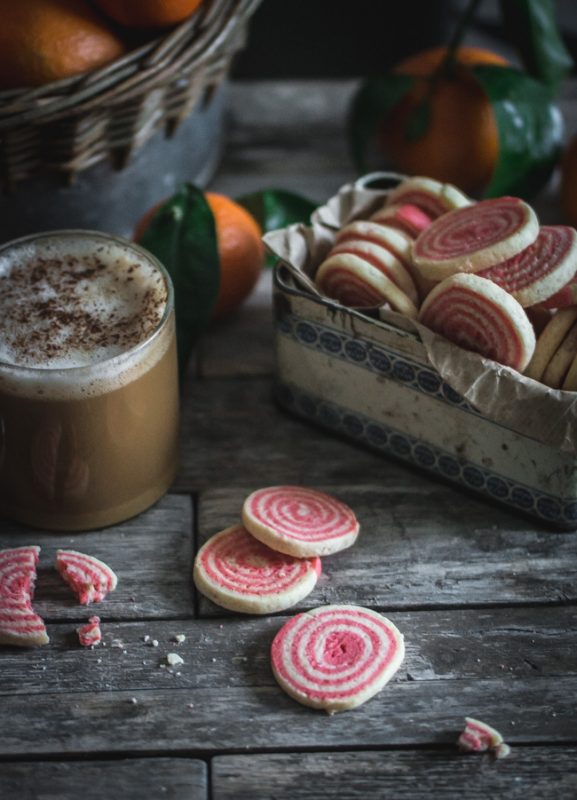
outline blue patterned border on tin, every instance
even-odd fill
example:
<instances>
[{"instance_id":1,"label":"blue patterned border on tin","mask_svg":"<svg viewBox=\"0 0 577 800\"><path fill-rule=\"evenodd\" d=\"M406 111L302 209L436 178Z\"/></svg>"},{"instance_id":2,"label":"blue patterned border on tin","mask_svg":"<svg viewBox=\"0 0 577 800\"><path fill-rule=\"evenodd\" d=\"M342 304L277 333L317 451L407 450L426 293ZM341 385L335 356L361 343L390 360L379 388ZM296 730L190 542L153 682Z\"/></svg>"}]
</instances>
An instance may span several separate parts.
<instances>
[{"instance_id":1,"label":"blue patterned border on tin","mask_svg":"<svg viewBox=\"0 0 577 800\"><path fill-rule=\"evenodd\" d=\"M577 501L564 501L559 497L539 491L464 459L457 459L452 454L389 426L334 403L302 391L299 387L278 381L275 388L278 403L288 410L378 451L400 459L514 508L526 512L558 526L573 529L577 527Z\"/></svg>"},{"instance_id":2,"label":"blue patterned border on tin","mask_svg":"<svg viewBox=\"0 0 577 800\"><path fill-rule=\"evenodd\" d=\"M277 331L282 335L296 341L301 345L324 353L333 358L337 358L374 373L397 381L416 391L420 392L472 414L479 415L477 411L433 370L388 348L355 338L343 332L318 323L313 323L294 315L286 315L277 325Z\"/></svg>"}]
</instances>

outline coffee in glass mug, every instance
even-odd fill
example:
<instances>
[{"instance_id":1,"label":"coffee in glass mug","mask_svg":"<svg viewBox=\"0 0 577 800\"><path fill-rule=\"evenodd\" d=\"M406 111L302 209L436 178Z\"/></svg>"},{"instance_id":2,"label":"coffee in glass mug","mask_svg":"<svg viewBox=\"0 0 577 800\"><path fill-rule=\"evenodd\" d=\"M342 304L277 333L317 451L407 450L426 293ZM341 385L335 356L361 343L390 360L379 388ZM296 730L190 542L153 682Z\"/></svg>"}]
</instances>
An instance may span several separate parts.
<instances>
[{"instance_id":1,"label":"coffee in glass mug","mask_svg":"<svg viewBox=\"0 0 577 800\"><path fill-rule=\"evenodd\" d=\"M60 231L29 236L0 247L0 511L10 518L47 529L84 530L114 524L145 510L164 494L173 480L177 465L178 389L173 292L169 275L149 252L117 237L90 231Z\"/></svg>"}]
</instances>

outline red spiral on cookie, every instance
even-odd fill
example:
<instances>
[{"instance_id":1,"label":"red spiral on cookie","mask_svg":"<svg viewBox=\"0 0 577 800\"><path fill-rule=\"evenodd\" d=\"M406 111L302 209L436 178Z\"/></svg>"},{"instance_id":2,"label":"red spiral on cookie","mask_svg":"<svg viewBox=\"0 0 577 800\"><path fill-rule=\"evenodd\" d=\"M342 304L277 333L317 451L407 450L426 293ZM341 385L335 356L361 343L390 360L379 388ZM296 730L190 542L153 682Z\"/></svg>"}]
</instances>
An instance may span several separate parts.
<instances>
[{"instance_id":1,"label":"red spiral on cookie","mask_svg":"<svg viewBox=\"0 0 577 800\"><path fill-rule=\"evenodd\" d=\"M359 532L359 525L354 513L347 505L323 492L298 486L277 486L257 490L244 501L242 516L244 525L251 534L275 550L299 557L328 555L346 548L353 544Z\"/></svg>"},{"instance_id":2,"label":"red spiral on cookie","mask_svg":"<svg viewBox=\"0 0 577 800\"><path fill-rule=\"evenodd\" d=\"M273 640L271 651L271 665L279 685L291 696L303 704L333 712L355 707L366 701L380 690L398 669L404 657L403 637L391 621L372 610L350 605L330 605L297 615L284 625Z\"/></svg>"},{"instance_id":3,"label":"red spiral on cookie","mask_svg":"<svg viewBox=\"0 0 577 800\"><path fill-rule=\"evenodd\" d=\"M223 607L248 613L270 613L288 608L310 593L314 587L321 572L321 561L316 557L301 559L275 551L250 535L243 526L237 525L219 533L209 539L199 551L195 560L194 581L201 592Z\"/></svg>"},{"instance_id":4,"label":"red spiral on cookie","mask_svg":"<svg viewBox=\"0 0 577 800\"><path fill-rule=\"evenodd\" d=\"M108 593L114 591L117 585L117 576L107 564L93 556L72 550L58 549L55 566L60 575L69 585L77 595L80 603L84 605L102 601Z\"/></svg>"},{"instance_id":5,"label":"red spiral on cookie","mask_svg":"<svg viewBox=\"0 0 577 800\"><path fill-rule=\"evenodd\" d=\"M542 226L536 241L516 256L477 274L493 281L514 296L523 307L528 307L547 300L555 293L561 291L577 272L577 232L573 228L566 226Z\"/></svg>"},{"instance_id":6,"label":"red spiral on cookie","mask_svg":"<svg viewBox=\"0 0 577 800\"><path fill-rule=\"evenodd\" d=\"M27 546L0 551L0 643L21 646L31 646L47 644L49 640L44 622L34 611L31 603L36 577L36 566L38 562L40 548L36 546Z\"/></svg>"},{"instance_id":7,"label":"red spiral on cookie","mask_svg":"<svg viewBox=\"0 0 577 800\"><path fill-rule=\"evenodd\" d=\"M24 546L0 551L0 595L11 595L22 594L31 595L33 591L40 548L36 546Z\"/></svg>"},{"instance_id":8,"label":"red spiral on cookie","mask_svg":"<svg viewBox=\"0 0 577 800\"><path fill-rule=\"evenodd\" d=\"M528 365L535 348L535 337L532 325L520 304L502 288L478 275L456 274L446 279L431 291L422 306L419 319L426 326L458 345L521 371Z\"/></svg>"},{"instance_id":9,"label":"red spiral on cookie","mask_svg":"<svg viewBox=\"0 0 577 800\"><path fill-rule=\"evenodd\" d=\"M435 280L440 280L457 272L479 272L514 256L533 243L539 232L539 224L535 213L528 204L515 197L503 197L483 201L451 211L434 221L416 240L413 249L413 261L425 277Z\"/></svg>"}]
</instances>

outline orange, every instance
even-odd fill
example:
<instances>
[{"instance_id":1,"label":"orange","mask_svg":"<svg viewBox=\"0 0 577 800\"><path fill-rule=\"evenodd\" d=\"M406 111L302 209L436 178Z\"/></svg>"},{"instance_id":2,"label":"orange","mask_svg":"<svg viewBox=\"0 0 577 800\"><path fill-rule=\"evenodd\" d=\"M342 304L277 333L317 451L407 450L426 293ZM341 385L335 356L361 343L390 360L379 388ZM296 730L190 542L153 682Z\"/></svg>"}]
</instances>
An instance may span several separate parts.
<instances>
[{"instance_id":1,"label":"orange","mask_svg":"<svg viewBox=\"0 0 577 800\"><path fill-rule=\"evenodd\" d=\"M561 173L560 196L562 210L565 221L573 227L577 227L577 134L569 142L563 154L561 161Z\"/></svg>"},{"instance_id":2,"label":"orange","mask_svg":"<svg viewBox=\"0 0 577 800\"><path fill-rule=\"evenodd\" d=\"M489 99L467 68L479 64L507 65L506 60L493 52L478 48L466 47L459 48L456 53L456 68L451 74L440 76L432 84L429 78L445 57L447 49L439 46L408 58L393 68L396 74L417 76L417 81L400 103L387 115L382 127L380 141L382 149L398 170L404 173L428 176L443 182L453 183L465 192L478 193L489 183L497 161L499 149L498 132ZM411 141L406 138L406 124L414 111L426 97L430 97L430 113L429 124L423 135Z\"/></svg>"},{"instance_id":3,"label":"orange","mask_svg":"<svg viewBox=\"0 0 577 800\"><path fill-rule=\"evenodd\" d=\"M102 16L85 0L16 0L2 3L0 30L0 89L38 86L103 66L125 52L124 44Z\"/></svg>"},{"instance_id":4,"label":"orange","mask_svg":"<svg viewBox=\"0 0 577 800\"><path fill-rule=\"evenodd\" d=\"M213 312L213 318L221 318L237 308L248 296L256 284L264 263L264 246L261 240L261 229L252 215L237 203L224 195L208 192L205 196L214 216L220 267L220 280L219 291L215 308ZM162 204L161 202L147 212L138 223L134 232L134 240L139 242L155 213Z\"/></svg>"},{"instance_id":5,"label":"orange","mask_svg":"<svg viewBox=\"0 0 577 800\"><path fill-rule=\"evenodd\" d=\"M144 28L169 26L182 21L192 14L201 4L202 0L96 0L97 5L114 20L126 26Z\"/></svg>"}]
</instances>

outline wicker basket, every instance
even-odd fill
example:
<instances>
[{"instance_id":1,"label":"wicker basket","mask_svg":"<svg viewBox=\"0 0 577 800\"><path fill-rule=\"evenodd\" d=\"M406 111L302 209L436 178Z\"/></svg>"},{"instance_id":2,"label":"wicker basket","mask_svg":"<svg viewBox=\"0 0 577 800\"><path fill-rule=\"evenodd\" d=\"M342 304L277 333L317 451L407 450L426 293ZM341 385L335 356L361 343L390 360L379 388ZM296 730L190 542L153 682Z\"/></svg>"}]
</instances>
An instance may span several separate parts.
<instances>
[{"instance_id":1,"label":"wicker basket","mask_svg":"<svg viewBox=\"0 0 577 800\"><path fill-rule=\"evenodd\" d=\"M126 165L132 153L142 146L161 126L169 136L199 102L207 100L226 74L234 54L244 44L247 21L261 0L206 0L193 16L160 38L146 44L101 69L29 90L0 91L0 186L4 191L12 189L22 180L50 174L69 184L81 172L107 159L117 170Z\"/></svg>"}]
</instances>

